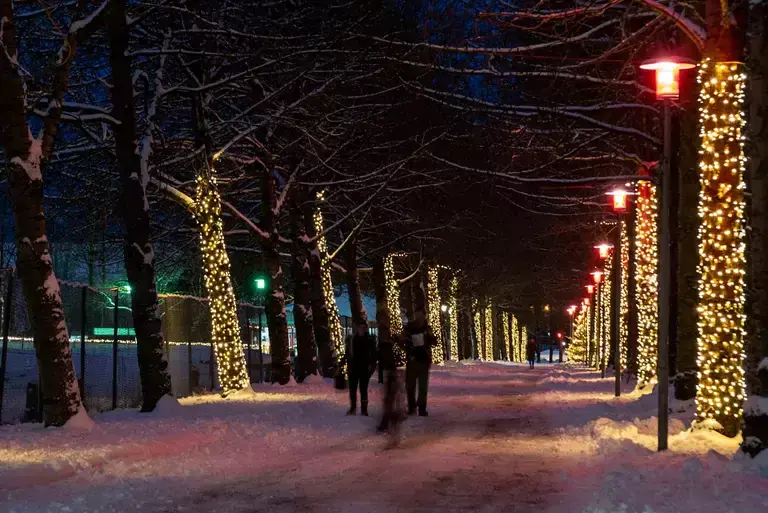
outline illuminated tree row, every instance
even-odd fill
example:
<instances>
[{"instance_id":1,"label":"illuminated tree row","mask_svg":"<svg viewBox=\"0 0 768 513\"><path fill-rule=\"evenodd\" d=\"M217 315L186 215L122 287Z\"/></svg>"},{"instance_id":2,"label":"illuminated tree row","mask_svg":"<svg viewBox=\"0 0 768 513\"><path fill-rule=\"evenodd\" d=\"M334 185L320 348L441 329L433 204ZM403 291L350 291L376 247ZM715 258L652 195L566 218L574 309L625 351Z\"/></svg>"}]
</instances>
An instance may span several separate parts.
<instances>
[{"instance_id":1,"label":"illuminated tree row","mask_svg":"<svg viewBox=\"0 0 768 513\"><path fill-rule=\"evenodd\" d=\"M626 221L622 220L620 227L621 232L620 236L621 250L621 286L620 309L620 326L619 330L620 356L621 369L626 369L628 361L629 314L629 268L630 264L628 228Z\"/></svg>"},{"instance_id":2,"label":"illuminated tree row","mask_svg":"<svg viewBox=\"0 0 768 513\"><path fill-rule=\"evenodd\" d=\"M345 347L339 313L335 298L332 276L331 261L328 254L326 238L323 234L324 228L324 219L321 209L317 208L314 213L314 221L316 233L321 234L318 237L317 245L321 260L323 299L325 305L328 313L328 319L331 347L334 353L333 358L337 365L343 359L345 352ZM321 191L317 196L319 202L324 201L324 195ZM343 374L344 369L338 369Z\"/></svg>"},{"instance_id":3,"label":"illuminated tree row","mask_svg":"<svg viewBox=\"0 0 768 513\"><path fill-rule=\"evenodd\" d=\"M237 313L237 305L230 275L230 263L225 244L221 211L221 200L215 177L208 177L201 175L197 177L196 199L194 213L200 235L204 280L210 303L212 339L217 364L219 381L224 395L249 387L250 382L246 366Z\"/></svg>"},{"instance_id":4,"label":"illuminated tree row","mask_svg":"<svg viewBox=\"0 0 768 513\"><path fill-rule=\"evenodd\" d=\"M636 248L635 277L638 332L638 384L642 386L654 380L656 375L658 332L658 257L657 216L658 210L656 186L645 180L638 185L636 232L635 242Z\"/></svg>"},{"instance_id":5,"label":"illuminated tree row","mask_svg":"<svg viewBox=\"0 0 768 513\"><path fill-rule=\"evenodd\" d=\"M437 266L430 266L427 273L427 288L428 322L432 329L433 334L437 342L432 348L432 361L435 363L444 361L444 353L443 348L444 344L443 335L443 331L441 328L441 301L439 289L439 275Z\"/></svg>"},{"instance_id":6,"label":"illuminated tree row","mask_svg":"<svg viewBox=\"0 0 768 513\"><path fill-rule=\"evenodd\" d=\"M698 80L701 88L698 101L701 138L699 171L700 189L698 213L700 223L698 237L699 244L698 361L699 371L696 401L698 420L713 419L718 421L728 435L735 435L739 429L745 392L744 361L744 305L745 301L744 282L745 271L744 174L745 164L743 127L745 122L742 110L746 77L741 63L713 63L708 59L700 65Z\"/></svg>"}]
</instances>

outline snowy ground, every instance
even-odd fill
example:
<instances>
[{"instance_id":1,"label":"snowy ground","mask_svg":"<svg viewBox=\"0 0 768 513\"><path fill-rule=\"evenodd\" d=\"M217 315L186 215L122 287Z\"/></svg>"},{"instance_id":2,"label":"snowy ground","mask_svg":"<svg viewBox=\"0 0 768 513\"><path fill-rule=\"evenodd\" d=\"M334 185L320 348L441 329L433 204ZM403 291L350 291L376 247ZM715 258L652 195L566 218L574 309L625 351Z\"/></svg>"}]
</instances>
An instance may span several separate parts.
<instances>
[{"instance_id":1,"label":"snowy ground","mask_svg":"<svg viewBox=\"0 0 768 513\"><path fill-rule=\"evenodd\" d=\"M291 387L255 386L255 394L232 401L210 396L182 399L182 407L166 405L154 416L141 416L130 410L97 415L95 428L89 432L28 426L0 427L0 512L172 512L181 511L233 513L332 512L336 513L502 511L618 513L649 512L746 513L768 511L768 461L754 462L732 459L739 442L709 432L684 433L673 436L669 453L655 454L655 395L630 394L614 401L612 380L579 368L555 365L528 371L526 366L472 363L433 369L429 418L409 418L401 448L385 451L383 438L373 433L377 418L345 417L346 395L321 382ZM673 423L674 432L680 432L690 413L681 413ZM372 414L378 414L378 385L373 385Z\"/></svg>"}]
</instances>

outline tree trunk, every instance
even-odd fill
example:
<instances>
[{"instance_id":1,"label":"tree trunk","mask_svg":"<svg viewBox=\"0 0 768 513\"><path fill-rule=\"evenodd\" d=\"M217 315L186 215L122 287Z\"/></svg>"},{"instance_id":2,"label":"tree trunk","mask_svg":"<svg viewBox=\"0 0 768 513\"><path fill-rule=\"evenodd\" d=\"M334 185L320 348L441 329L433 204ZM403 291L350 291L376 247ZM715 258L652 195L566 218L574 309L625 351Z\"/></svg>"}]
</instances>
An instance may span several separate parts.
<instances>
[{"instance_id":1,"label":"tree trunk","mask_svg":"<svg viewBox=\"0 0 768 513\"><path fill-rule=\"evenodd\" d=\"M401 289L400 298L401 296L402 305L405 311L406 319L413 319L414 301L414 285L413 285L415 278L413 278L402 284Z\"/></svg>"},{"instance_id":2,"label":"tree trunk","mask_svg":"<svg viewBox=\"0 0 768 513\"><path fill-rule=\"evenodd\" d=\"M627 325L627 373L631 376L638 376L638 327L636 273L636 217L633 215L628 217L627 222L628 238L630 242L628 247L629 257L628 280L628 294L629 300L628 304Z\"/></svg>"},{"instance_id":3,"label":"tree trunk","mask_svg":"<svg viewBox=\"0 0 768 513\"><path fill-rule=\"evenodd\" d=\"M742 450L754 456L768 448L768 411L759 407L760 401L765 404L768 399L768 34L764 20L768 17L768 4L764 2L751 2L749 16L748 91L746 111L748 132L747 141L749 186L751 191L749 246L749 260L747 308L748 315L746 347L747 358L746 367L747 389L748 398L744 413Z\"/></svg>"},{"instance_id":4,"label":"tree trunk","mask_svg":"<svg viewBox=\"0 0 768 513\"><path fill-rule=\"evenodd\" d=\"M679 203L678 213L677 274L677 337L676 374L674 378L675 398L682 401L694 399L696 395L697 375L697 309L698 298L697 281L698 249L697 244L698 216L697 212L699 189L697 160L698 160L697 146L698 138L695 102L685 98L683 104L684 109L680 112ZM688 73L690 80L686 78L687 86L680 88L693 96L695 85L692 73Z\"/></svg>"},{"instance_id":5,"label":"tree trunk","mask_svg":"<svg viewBox=\"0 0 768 513\"><path fill-rule=\"evenodd\" d=\"M322 275L322 257L316 240L310 247L308 262L310 267L310 298L315 339L320 359L321 370L323 377L333 377L335 362L330 331L329 314L324 298ZM314 202L305 202L304 207L304 220L307 237L312 240L318 235L314 220L315 210Z\"/></svg>"},{"instance_id":6,"label":"tree trunk","mask_svg":"<svg viewBox=\"0 0 768 513\"><path fill-rule=\"evenodd\" d=\"M294 189L291 193L291 222L293 241L293 252L292 263L295 286L293 313L297 344L296 380L301 383L308 375L317 374L317 350L316 346L310 295L310 267L307 248L305 241L306 235L298 190Z\"/></svg>"},{"instance_id":7,"label":"tree trunk","mask_svg":"<svg viewBox=\"0 0 768 513\"><path fill-rule=\"evenodd\" d=\"M346 243L343 252L346 271L347 287L352 318L355 326L355 331L357 326L364 323L367 324L367 313L364 307L359 279L359 273L357 267L357 235L354 233Z\"/></svg>"},{"instance_id":8,"label":"tree trunk","mask_svg":"<svg viewBox=\"0 0 768 513\"><path fill-rule=\"evenodd\" d=\"M425 273L420 269L414 278L414 283L412 284L413 294L413 310L420 309L426 313L427 303L425 280ZM408 318L412 320L412 317Z\"/></svg>"},{"instance_id":9,"label":"tree trunk","mask_svg":"<svg viewBox=\"0 0 768 513\"><path fill-rule=\"evenodd\" d=\"M150 224L146 188L149 178L143 170L135 142L135 117L133 95L131 61L127 53L129 36L126 18L126 0L112 0L109 21L109 38L113 85L111 89L113 108L112 114L120 123L115 129L115 141L117 162L121 183L121 210L124 226L124 261L127 275L131 288L131 302L133 322L136 335L138 361L142 387L142 412L152 411L161 397L172 393L170 376L167 369L155 277L153 244L150 239Z\"/></svg>"},{"instance_id":10,"label":"tree trunk","mask_svg":"<svg viewBox=\"0 0 768 513\"><path fill-rule=\"evenodd\" d=\"M10 196L14 214L18 272L34 332L34 341L43 397L44 422L46 426L61 426L82 409L81 400L72 358L59 285L53 270L43 205L42 163L44 154L41 140L33 139L26 118L25 91L19 68L12 0L0 0L0 31L4 48L0 55L0 132L3 142ZM54 95L53 101L60 101L66 88L59 83L60 95Z\"/></svg>"},{"instance_id":11,"label":"tree trunk","mask_svg":"<svg viewBox=\"0 0 768 513\"><path fill-rule=\"evenodd\" d=\"M378 327L378 335L379 341L388 341L392 339L392 334L390 330L392 313L388 310L387 283L384 258L376 258L374 262L373 271L373 284L377 307L376 312L376 319ZM393 314L399 316L399 312Z\"/></svg>"},{"instance_id":12,"label":"tree trunk","mask_svg":"<svg viewBox=\"0 0 768 513\"><path fill-rule=\"evenodd\" d=\"M270 345L272 380L282 385L286 384L290 381L292 368L289 351L288 329L285 306L285 300L283 284L284 277L279 254L279 236L276 217L277 197L275 179L273 172L268 170L262 173L262 229L270 238L263 243L265 263L270 276L270 289L266 299L266 310Z\"/></svg>"}]
</instances>

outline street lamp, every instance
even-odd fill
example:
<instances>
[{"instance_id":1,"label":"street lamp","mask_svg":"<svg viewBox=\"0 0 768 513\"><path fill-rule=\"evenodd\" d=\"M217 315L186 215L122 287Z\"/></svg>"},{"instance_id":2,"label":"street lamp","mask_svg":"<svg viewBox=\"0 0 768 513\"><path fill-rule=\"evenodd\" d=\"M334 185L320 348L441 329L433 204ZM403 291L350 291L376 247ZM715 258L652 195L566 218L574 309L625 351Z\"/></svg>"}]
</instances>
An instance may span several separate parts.
<instances>
[{"instance_id":1,"label":"street lamp","mask_svg":"<svg viewBox=\"0 0 768 513\"><path fill-rule=\"evenodd\" d=\"M595 285L599 285L601 283L603 272L599 270L594 271L590 273L592 275Z\"/></svg>"},{"instance_id":2,"label":"street lamp","mask_svg":"<svg viewBox=\"0 0 768 513\"><path fill-rule=\"evenodd\" d=\"M613 244L603 242L593 247L598 250L599 257L602 259L606 259L610 255L610 251L614 248Z\"/></svg>"},{"instance_id":3,"label":"street lamp","mask_svg":"<svg viewBox=\"0 0 768 513\"><path fill-rule=\"evenodd\" d=\"M589 295L591 295L594 293L595 287L594 285L590 284L589 284L585 286L585 287Z\"/></svg>"},{"instance_id":4,"label":"street lamp","mask_svg":"<svg viewBox=\"0 0 768 513\"><path fill-rule=\"evenodd\" d=\"M672 153L670 101L679 98L679 71L696 67L691 59L671 56L666 56L646 61L640 65L640 69L656 71L656 98L663 101L663 154L661 182L661 194L659 252L658 304L659 308L657 380L658 380L658 450L662 451L668 449L668 393L669 371L668 364L671 278L671 243L672 175L671 161Z\"/></svg>"},{"instance_id":5,"label":"street lamp","mask_svg":"<svg viewBox=\"0 0 768 513\"><path fill-rule=\"evenodd\" d=\"M623 228L623 215L627 210L627 190L618 188L606 193L613 198L612 204L613 210L617 217L617 229L614 238L614 257L612 270L613 288L611 295L611 338L613 342L614 352L615 387L615 396L619 397L621 393L621 375L622 371L621 364L620 315L622 284L622 254L621 235Z\"/></svg>"}]
</instances>

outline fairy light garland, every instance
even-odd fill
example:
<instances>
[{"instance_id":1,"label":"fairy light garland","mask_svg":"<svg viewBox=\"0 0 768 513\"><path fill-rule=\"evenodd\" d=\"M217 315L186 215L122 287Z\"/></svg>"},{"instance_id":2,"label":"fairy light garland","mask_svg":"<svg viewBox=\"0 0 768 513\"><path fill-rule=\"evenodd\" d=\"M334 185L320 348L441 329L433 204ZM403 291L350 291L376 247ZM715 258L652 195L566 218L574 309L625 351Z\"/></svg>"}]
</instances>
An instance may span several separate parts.
<instances>
[{"instance_id":1,"label":"fairy light garland","mask_svg":"<svg viewBox=\"0 0 768 513\"><path fill-rule=\"evenodd\" d=\"M629 253L629 239L627 222L622 220L620 226L621 260L621 282L620 315L619 339L620 347L620 364L622 369L626 369L628 361L628 340L629 332L628 328L629 306L629 266L630 262Z\"/></svg>"},{"instance_id":2,"label":"fairy light garland","mask_svg":"<svg viewBox=\"0 0 768 513\"><path fill-rule=\"evenodd\" d=\"M518 319L515 315L511 315L511 326L513 341L512 340L513 352L513 361L518 362L522 362L521 353L521 338Z\"/></svg>"},{"instance_id":3,"label":"fairy light garland","mask_svg":"<svg viewBox=\"0 0 768 513\"><path fill-rule=\"evenodd\" d=\"M613 253L606 258L605 263L603 278L600 289L601 324L599 346L600 361L599 362L601 368L606 369L608 363L610 348L611 318L612 288L612 278L610 270L613 264Z\"/></svg>"},{"instance_id":4,"label":"fairy light garland","mask_svg":"<svg viewBox=\"0 0 768 513\"><path fill-rule=\"evenodd\" d=\"M510 325L508 312L501 312L502 322L502 343L505 350L506 358L508 361L512 361L511 346L511 339L509 336L509 329Z\"/></svg>"},{"instance_id":5,"label":"fairy light garland","mask_svg":"<svg viewBox=\"0 0 768 513\"><path fill-rule=\"evenodd\" d=\"M403 331L403 325L400 307L400 284L396 277L394 266L394 254L388 254L384 261L384 270L386 286L386 302L389 313L390 325L390 333L394 336L399 336ZM403 365L407 359L404 351L399 345L395 344L393 348L394 349L395 359L398 365Z\"/></svg>"},{"instance_id":6,"label":"fairy light garland","mask_svg":"<svg viewBox=\"0 0 768 513\"><path fill-rule=\"evenodd\" d=\"M459 312L457 306L458 278L454 277L450 281L449 295L447 303L449 310L449 323L450 331L449 335L450 345L450 356L451 360L458 361L459 357L458 346L458 318Z\"/></svg>"},{"instance_id":7,"label":"fairy light garland","mask_svg":"<svg viewBox=\"0 0 768 513\"><path fill-rule=\"evenodd\" d=\"M328 315L328 319L331 347L334 352L333 358L336 363L340 362L344 356L345 352L345 347L339 313L335 298L332 276L331 260L330 260L327 249L327 243L324 235L320 235L317 240L317 244L321 262L321 275L323 299ZM324 217L319 207L315 209L313 219L316 233L323 234L324 230ZM324 194L322 191L317 194L318 203L324 201ZM338 370L343 374L344 368Z\"/></svg>"},{"instance_id":8,"label":"fairy light garland","mask_svg":"<svg viewBox=\"0 0 768 513\"><path fill-rule=\"evenodd\" d=\"M583 302L579 311L574 320L574 334L573 339L567 348L568 356L569 359L576 362L583 362L588 350L589 318L589 305Z\"/></svg>"},{"instance_id":9,"label":"fairy light garland","mask_svg":"<svg viewBox=\"0 0 768 513\"><path fill-rule=\"evenodd\" d=\"M700 189L698 212L700 222L698 236L699 246L698 357L697 416L699 420L714 419L722 425L726 434L733 435L738 433L745 394L744 350L745 300L744 283L745 269L744 174L746 162L742 129L746 121L742 110L746 77L743 63L729 62L713 63L708 58L700 65L698 79L701 88L698 101L701 139L699 171Z\"/></svg>"},{"instance_id":10,"label":"fairy light garland","mask_svg":"<svg viewBox=\"0 0 768 513\"><path fill-rule=\"evenodd\" d=\"M427 293L428 315L428 323L432 328L432 332L437 342L432 348L432 361L435 363L444 361L444 357L443 344L444 346L443 333L441 327L441 302L438 279L439 277L437 266L429 266L427 274Z\"/></svg>"},{"instance_id":11,"label":"fairy light garland","mask_svg":"<svg viewBox=\"0 0 768 513\"><path fill-rule=\"evenodd\" d=\"M635 239L636 249L636 260L635 271L638 332L638 385L642 386L654 380L656 375L658 334L658 255L657 222L658 208L656 186L645 180L638 185L636 235Z\"/></svg>"},{"instance_id":12,"label":"fairy light garland","mask_svg":"<svg viewBox=\"0 0 768 513\"><path fill-rule=\"evenodd\" d=\"M475 347L475 355L476 359L481 360L483 359L482 344L482 325L480 312L477 299L472 299L473 322L475 335L473 343Z\"/></svg>"},{"instance_id":13,"label":"fairy light garland","mask_svg":"<svg viewBox=\"0 0 768 513\"><path fill-rule=\"evenodd\" d=\"M249 387L250 383L241 339L236 300L231 280L229 256L226 251L221 210L221 200L215 177L199 175L196 180L196 197L194 213L200 235L204 280L209 299L211 319L212 341L217 364L219 381L224 395Z\"/></svg>"},{"instance_id":14,"label":"fairy light garland","mask_svg":"<svg viewBox=\"0 0 768 513\"><path fill-rule=\"evenodd\" d=\"M485 326L484 329L485 335L484 339L486 360L491 361L495 361L495 356L493 350L493 343L494 339L493 332L493 312L491 304L489 302L485 309L484 322Z\"/></svg>"}]
</instances>

